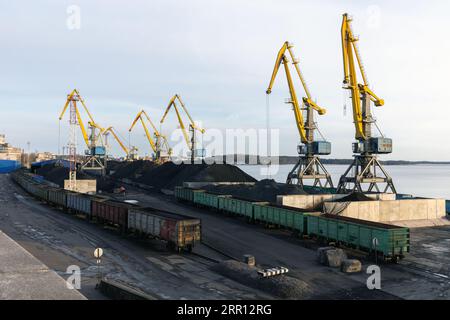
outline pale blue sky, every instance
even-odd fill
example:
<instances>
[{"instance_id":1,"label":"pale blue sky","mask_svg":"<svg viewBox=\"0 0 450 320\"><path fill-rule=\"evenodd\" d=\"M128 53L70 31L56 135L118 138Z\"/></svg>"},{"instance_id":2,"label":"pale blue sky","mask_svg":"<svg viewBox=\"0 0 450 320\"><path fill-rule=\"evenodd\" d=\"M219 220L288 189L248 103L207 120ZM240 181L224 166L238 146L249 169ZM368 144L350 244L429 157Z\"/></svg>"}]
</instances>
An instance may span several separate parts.
<instances>
[{"instance_id":1,"label":"pale blue sky","mask_svg":"<svg viewBox=\"0 0 450 320\"><path fill-rule=\"evenodd\" d=\"M340 40L341 13L348 12L354 16L354 32L360 36L360 49L372 88L387 103L376 111L378 123L383 132L394 140L394 153L382 158L417 160L450 160L450 148L445 139L450 135L448 102L450 97L447 81L450 70L450 22L448 15L450 4L446 1L300 1L296 0L158 1L12 1L0 0L0 132L6 133L10 142L24 148L29 140L33 150L56 151L58 139L58 115L70 90L78 88L98 122L104 126L113 125L123 136L128 137L127 130L138 110L144 107L157 123L173 93L181 94L194 118L201 121L206 128L265 128L266 90L276 54L285 40L292 41L314 99L329 112L318 119L321 130L334 147L332 157L349 159L354 135L350 106L347 102L347 115L343 116L342 66ZM281 154L295 155L298 139L292 111L283 101L288 95L284 74L280 73L270 99L271 127L280 128ZM68 5L78 5L81 9L81 29L70 31L66 25ZM132 142L144 153L149 150L140 127L132 135ZM67 122L62 124L62 140L68 136ZM172 114L165 130L176 127ZM119 149L114 145L113 152L119 155ZM298 95L303 96L301 88L297 87Z\"/></svg>"}]
</instances>

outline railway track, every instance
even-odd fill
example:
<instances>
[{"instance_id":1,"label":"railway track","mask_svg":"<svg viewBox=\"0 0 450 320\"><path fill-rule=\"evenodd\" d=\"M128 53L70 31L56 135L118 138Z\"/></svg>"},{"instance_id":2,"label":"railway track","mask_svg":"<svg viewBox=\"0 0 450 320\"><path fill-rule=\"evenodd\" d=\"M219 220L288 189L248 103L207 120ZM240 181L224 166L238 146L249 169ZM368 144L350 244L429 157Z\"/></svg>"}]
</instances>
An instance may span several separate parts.
<instances>
[{"instance_id":1,"label":"railway track","mask_svg":"<svg viewBox=\"0 0 450 320\"><path fill-rule=\"evenodd\" d=\"M403 262L394 266L397 271L399 269L419 275L424 276L428 278L440 281L445 281L443 280L449 281L450 279L450 275L443 274L438 271L434 271L421 264L413 262ZM392 268L394 267L392 266L387 266Z\"/></svg>"},{"instance_id":2,"label":"railway track","mask_svg":"<svg viewBox=\"0 0 450 320\"><path fill-rule=\"evenodd\" d=\"M86 228L79 227L71 223L75 216L67 215L56 215L48 210L56 210L61 211L60 209L52 207L41 207L44 203L33 198L27 195L20 194L16 192L14 195L16 199L25 205L29 206L43 214L47 218L55 222L64 224L65 226L70 225L70 229L76 232L91 243L93 251L96 247L101 247L104 249L114 249L118 251L124 248L116 248L117 246L116 241L109 241L104 239L104 237L99 237L96 233L86 230ZM212 263L215 264L220 262L220 261L206 255L195 252L190 252L192 253L182 256L185 257L208 266ZM226 258L236 259L229 255L210 245L202 242L202 244ZM131 254L134 249L121 243L120 247L125 247L127 250L127 254ZM141 256L133 256L134 259L141 260ZM141 263L147 265L148 261L144 259ZM88 221L84 218L76 217L88 223ZM208 263L203 262L208 260Z\"/></svg>"}]
</instances>

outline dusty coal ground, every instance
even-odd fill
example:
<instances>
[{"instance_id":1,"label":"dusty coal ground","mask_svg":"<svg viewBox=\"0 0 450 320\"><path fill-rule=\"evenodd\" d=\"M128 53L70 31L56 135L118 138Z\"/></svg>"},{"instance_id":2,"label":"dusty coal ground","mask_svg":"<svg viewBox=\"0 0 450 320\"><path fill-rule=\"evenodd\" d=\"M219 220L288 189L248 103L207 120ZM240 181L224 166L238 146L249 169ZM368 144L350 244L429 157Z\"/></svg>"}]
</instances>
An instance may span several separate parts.
<instances>
[{"instance_id":1,"label":"dusty coal ground","mask_svg":"<svg viewBox=\"0 0 450 320\"><path fill-rule=\"evenodd\" d=\"M123 238L115 230L103 228L76 217L46 206L27 195L5 175L0 175L0 202L2 206L0 213L0 229L49 267L65 278L67 266L76 265L81 266L82 282L81 293L90 299L105 299L95 288L98 274L93 252L96 247L104 248L104 256L101 266L101 272L109 278L122 282L139 289L159 299L269 299L273 297L260 291L242 285L211 271L209 267L215 263L196 255L178 254L167 251L163 243L155 240L139 241L131 237ZM193 250L215 259L224 258L200 245Z\"/></svg>"},{"instance_id":2,"label":"dusty coal ground","mask_svg":"<svg viewBox=\"0 0 450 320\"><path fill-rule=\"evenodd\" d=\"M281 230L267 229L260 225L250 224L243 219L232 216L224 215L217 212L193 207L176 201L173 197L129 187L128 192L124 198L138 200L141 205L150 205L161 209L173 211L202 219L204 241L208 244L233 257L240 257L244 254L253 254L261 267L285 266L290 269L289 274L308 283L314 291L313 298L322 299L447 299L450 292L449 271L441 275L434 270L417 262L426 260L428 265L438 264L443 265L448 262L450 248L446 248L444 244L449 241L445 232L450 232L450 227L411 229L412 247L412 253L397 265L386 263L380 264L382 281L382 291L367 290L367 282L369 275L364 272L350 275L343 274L337 269L323 267L317 263L315 250L319 245L314 241L293 236L290 232ZM363 259L363 272L375 262ZM429 246L447 253L445 257L429 250ZM419 246L420 241L425 242Z\"/></svg>"},{"instance_id":3,"label":"dusty coal ground","mask_svg":"<svg viewBox=\"0 0 450 320\"><path fill-rule=\"evenodd\" d=\"M129 187L122 199L138 200L140 204L201 218L204 244L194 248L194 255L169 253L161 241L139 241L131 237L122 238L115 230L100 227L42 204L33 199L3 175L0 179L0 202L4 204L0 213L0 228L48 266L64 276L68 265L76 264L82 268L83 286L81 292L91 299L104 299L94 288L97 274L92 251L99 246L105 249L105 258L102 264L102 273L113 279L126 283L158 298L189 299L251 299L260 298L275 299L280 298L266 291L246 286L240 281L234 281L213 271L217 264L204 256L220 261L233 258L240 259L245 254L253 254L260 267L284 266L289 268L289 276L305 282L312 289L311 299L447 299L450 289L448 264L449 250L447 245L450 228L425 228L412 230L412 254L398 265L381 264L382 290L368 290L366 284L368 275L364 272L347 276L336 269L324 267L317 263L315 249L319 246L314 241L295 237L290 232L265 228L259 225L250 224L242 219L178 203L173 197ZM363 260L363 271L374 262Z\"/></svg>"}]
</instances>

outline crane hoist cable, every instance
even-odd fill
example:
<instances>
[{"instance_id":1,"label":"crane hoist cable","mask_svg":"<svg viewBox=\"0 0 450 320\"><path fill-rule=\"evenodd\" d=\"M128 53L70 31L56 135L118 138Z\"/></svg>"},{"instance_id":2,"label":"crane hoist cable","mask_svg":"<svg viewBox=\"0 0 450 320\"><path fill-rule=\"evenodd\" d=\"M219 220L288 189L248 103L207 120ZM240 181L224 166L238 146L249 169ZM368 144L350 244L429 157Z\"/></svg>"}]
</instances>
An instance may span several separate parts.
<instances>
[{"instance_id":1,"label":"crane hoist cable","mask_svg":"<svg viewBox=\"0 0 450 320\"><path fill-rule=\"evenodd\" d=\"M74 89L68 96L65 104L61 113L60 112L59 120L62 120L66 111L68 107L71 102L75 102L75 110L77 119L85 142L88 148L92 147L91 146L91 139L93 138L96 140L101 137L101 133L105 130L101 126L96 123L92 116L83 99L79 93L77 89ZM89 118L88 125L99 130L100 132L96 137L92 137L90 138L87 132L78 107L76 102L80 101Z\"/></svg>"},{"instance_id":2,"label":"crane hoist cable","mask_svg":"<svg viewBox=\"0 0 450 320\"><path fill-rule=\"evenodd\" d=\"M321 115L326 114L326 109L319 106L312 100L310 92L299 66L299 62L295 57L292 49L293 45L286 41L278 53L274 68L268 88L266 91L267 94L271 94L273 85L281 64L283 64L285 71L291 98L289 102L292 104L298 130L302 143L307 144L311 143L313 135L306 131L314 130L314 128L305 127L305 124L302 113L302 108L299 103L295 89L291 73L289 69L289 60L286 54L286 50L289 54L293 64L299 77L306 95L307 96L302 98L302 102L307 111L310 107Z\"/></svg>"},{"instance_id":3,"label":"crane hoist cable","mask_svg":"<svg viewBox=\"0 0 450 320\"><path fill-rule=\"evenodd\" d=\"M166 117L172 106L174 107L180 127L182 131L184 138L189 149L192 149L192 145L189 139L189 136L183 121L180 114L178 106L176 101L178 101L187 116L189 120L189 126L193 131L193 135L196 130L203 134L205 131L205 129L198 127L195 123L187 110L185 105L178 94L175 94L170 100L168 105L163 116L160 121L161 125L163 123Z\"/></svg>"},{"instance_id":4,"label":"crane hoist cable","mask_svg":"<svg viewBox=\"0 0 450 320\"><path fill-rule=\"evenodd\" d=\"M344 88L350 90L353 109L353 115L355 127L355 138L359 140L366 140L367 138L364 128L365 121L371 121L363 118L361 95L367 95L376 106L384 106L384 100L378 97L369 87L367 77L357 45L358 38L354 36L351 26L351 20L348 14L344 14L341 29L341 34L344 74ZM358 83L356 68L357 65L363 80L363 83Z\"/></svg>"}]
</instances>

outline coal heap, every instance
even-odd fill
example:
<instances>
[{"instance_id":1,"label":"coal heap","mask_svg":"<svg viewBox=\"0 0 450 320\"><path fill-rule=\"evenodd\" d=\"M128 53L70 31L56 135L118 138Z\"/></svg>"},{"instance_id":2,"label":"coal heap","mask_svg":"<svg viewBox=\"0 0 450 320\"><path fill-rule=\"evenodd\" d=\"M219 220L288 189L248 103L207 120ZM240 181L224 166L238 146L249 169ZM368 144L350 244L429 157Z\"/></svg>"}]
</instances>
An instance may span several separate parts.
<instances>
[{"instance_id":1,"label":"coal heap","mask_svg":"<svg viewBox=\"0 0 450 320\"><path fill-rule=\"evenodd\" d=\"M162 189L172 189L176 186L182 186L184 182L255 182L255 179L238 168L238 167L226 164L215 164L209 165L204 163L200 164L175 164L172 162L168 162L161 165L156 165L146 170L141 177L136 180L137 182L153 186Z\"/></svg>"},{"instance_id":2,"label":"coal heap","mask_svg":"<svg viewBox=\"0 0 450 320\"><path fill-rule=\"evenodd\" d=\"M121 179L125 178L133 180L137 178L145 172L150 170L157 166L154 162L146 160L136 160L136 161L116 163L111 169L114 170L113 177L117 179ZM109 167L109 162L108 165Z\"/></svg>"},{"instance_id":3,"label":"coal heap","mask_svg":"<svg viewBox=\"0 0 450 320\"><path fill-rule=\"evenodd\" d=\"M241 198L258 201L264 201L274 203L276 203L277 195L298 195L307 194L299 185L290 185L282 183L278 183L271 179L266 179L257 182L253 185L238 184L232 185L219 185L215 186L211 185L201 188L210 192L220 194L230 195Z\"/></svg>"},{"instance_id":4,"label":"coal heap","mask_svg":"<svg viewBox=\"0 0 450 320\"><path fill-rule=\"evenodd\" d=\"M115 179L127 178L136 182L152 186L158 189L174 189L175 186L182 186L184 182L256 182L254 178L244 172L236 166L225 164L208 164L204 163L198 164L176 164L172 162L167 162L163 164L156 164L150 161L142 161L129 162L117 167L115 173L111 176Z\"/></svg>"},{"instance_id":5,"label":"coal heap","mask_svg":"<svg viewBox=\"0 0 450 320\"><path fill-rule=\"evenodd\" d=\"M110 171L114 171L121 167L123 163L123 161L112 160L108 160L107 165L107 170Z\"/></svg>"},{"instance_id":6,"label":"coal heap","mask_svg":"<svg viewBox=\"0 0 450 320\"><path fill-rule=\"evenodd\" d=\"M50 164L42 167L36 170L36 174L43 176L45 180L52 182L58 185L62 188L64 188L64 180L67 180L69 176L69 168L58 166L54 164ZM93 176L79 172L77 172L77 179L82 180L97 180L97 190L100 191L112 192L115 186L113 182L102 177Z\"/></svg>"},{"instance_id":7,"label":"coal heap","mask_svg":"<svg viewBox=\"0 0 450 320\"><path fill-rule=\"evenodd\" d=\"M367 196L363 193L358 192L354 192L342 198L336 200L333 202L341 202L358 201L375 201L375 199L373 199Z\"/></svg>"}]
</instances>

